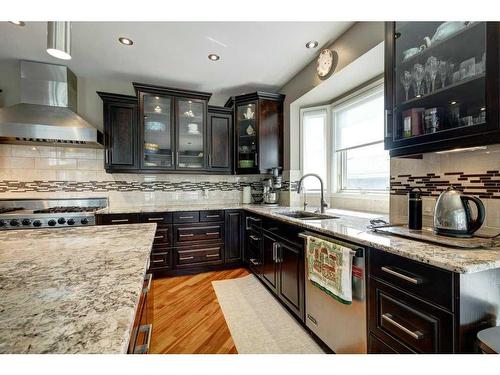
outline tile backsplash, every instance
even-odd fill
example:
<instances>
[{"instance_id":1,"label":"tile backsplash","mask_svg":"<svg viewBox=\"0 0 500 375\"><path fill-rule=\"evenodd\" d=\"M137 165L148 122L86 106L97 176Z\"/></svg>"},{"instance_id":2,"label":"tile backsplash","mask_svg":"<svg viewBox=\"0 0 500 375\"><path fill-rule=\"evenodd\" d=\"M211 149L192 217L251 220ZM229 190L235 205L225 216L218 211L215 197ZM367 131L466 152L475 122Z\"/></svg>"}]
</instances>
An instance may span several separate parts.
<instances>
[{"instance_id":1,"label":"tile backsplash","mask_svg":"<svg viewBox=\"0 0 500 375\"><path fill-rule=\"evenodd\" d=\"M132 201L136 203L147 204L200 200L205 200L213 203L222 202L240 202L242 188L249 185L256 189L260 188L260 176L202 175L146 174L109 174L105 172L103 159L104 151L100 149L42 146L14 145L0 144L0 198L29 198L105 196L110 199L111 204L119 204Z\"/></svg>"},{"instance_id":2,"label":"tile backsplash","mask_svg":"<svg viewBox=\"0 0 500 375\"><path fill-rule=\"evenodd\" d=\"M407 222L407 191L413 187L420 187L423 193L423 215L424 225L431 225L433 220L433 211L436 200L440 193L451 185L466 194L476 196L482 200L486 209L486 218L484 226L489 228L500 229L500 145L491 145L478 150L446 153L432 153L424 154L422 159L391 158L391 182L390 212L391 222Z\"/></svg>"}]
</instances>

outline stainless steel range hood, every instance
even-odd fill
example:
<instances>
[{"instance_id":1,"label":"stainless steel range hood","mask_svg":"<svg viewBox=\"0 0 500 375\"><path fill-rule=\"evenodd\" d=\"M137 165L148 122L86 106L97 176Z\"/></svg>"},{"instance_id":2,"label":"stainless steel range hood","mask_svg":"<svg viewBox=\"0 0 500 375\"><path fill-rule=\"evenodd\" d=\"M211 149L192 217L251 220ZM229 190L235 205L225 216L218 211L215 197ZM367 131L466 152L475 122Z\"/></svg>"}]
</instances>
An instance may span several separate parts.
<instances>
[{"instance_id":1,"label":"stainless steel range hood","mask_svg":"<svg viewBox=\"0 0 500 375\"><path fill-rule=\"evenodd\" d=\"M77 93L77 79L73 72L65 66L25 61L20 61L21 103L0 109L0 143L19 144L46 144L66 146L93 147L103 147L103 134L76 113Z\"/></svg>"}]
</instances>

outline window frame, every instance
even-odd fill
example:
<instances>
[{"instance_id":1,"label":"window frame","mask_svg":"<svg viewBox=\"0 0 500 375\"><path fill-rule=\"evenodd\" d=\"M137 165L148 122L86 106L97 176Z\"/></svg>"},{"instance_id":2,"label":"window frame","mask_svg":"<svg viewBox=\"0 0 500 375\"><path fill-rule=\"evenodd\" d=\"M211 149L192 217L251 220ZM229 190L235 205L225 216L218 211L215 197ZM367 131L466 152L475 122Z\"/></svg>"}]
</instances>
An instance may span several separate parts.
<instances>
[{"instance_id":1,"label":"window frame","mask_svg":"<svg viewBox=\"0 0 500 375\"><path fill-rule=\"evenodd\" d=\"M322 110L326 110L326 132L325 136L326 158L327 175L325 193L328 198L342 197L343 198L385 200L389 199L389 190L342 189L342 174L346 174L345 161L345 157L346 153L336 149L335 118L334 112L351 105L355 102L362 100L364 96L374 93L380 92L384 95L384 79L380 78L331 103L317 106L300 108L299 132L300 146L300 169L302 174L304 174L304 113ZM381 140L345 149L350 150L384 142L383 135ZM314 195L319 194L319 189L308 189L308 194Z\"/></svg>"},{"instance_id":2,"label":"window frame","mask_svg":"<svg viewBox=\"0 0 500 375\"><path fill-rule=\"evenodd\" d=\"M308 112L315 112L319 111L324 110L326 115L325 126L325 132L324 145L326 152L325 151L326 179L325 183L326 187L325 192L330 191L331 183L331 173L330 173L332 166L331 167L332 161L331 156L329 150L331 134L331 114L330 105L321 105L319 106L300 108L300 123L299 130L300 148L300 169L303 175L304 167L304 121L304 114ZM307 189L308 193L315 194L315 193L319 194L321 189Z\"/></svg>"}]
</instances>

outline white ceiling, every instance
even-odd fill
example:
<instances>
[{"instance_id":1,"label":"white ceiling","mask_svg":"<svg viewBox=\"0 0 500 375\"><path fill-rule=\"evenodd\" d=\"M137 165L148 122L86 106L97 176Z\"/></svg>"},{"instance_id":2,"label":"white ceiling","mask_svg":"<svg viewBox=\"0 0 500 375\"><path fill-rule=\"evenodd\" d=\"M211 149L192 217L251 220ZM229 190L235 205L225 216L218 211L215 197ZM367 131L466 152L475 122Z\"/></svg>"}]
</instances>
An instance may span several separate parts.
<instances>
[{"instance_id":1,"label":"white ceiling","mask_svg":"<svg viewBox=\"0 0 500 375\"><path fill-rule=\"evenodd\" d=\"M72 58L67 64L77 76L118 81L136 81L213 92L216 104L222 104L230 96L248 92L256 89L277 90L314 58L318 50L305 49L305 43L310 40L317 40L321 46L333 41L351 26L353 22L72 22ZM27 22L25 27L19 27L6 22L0 22L0 59L24 59L62 64L66 62L54 58L46 53L46 22ZM116 41L121 36L129 37L135 42L130 48ZM212 62L206 57L210 52L221 55L220 61Z\"/></svg>"}]
</instances>

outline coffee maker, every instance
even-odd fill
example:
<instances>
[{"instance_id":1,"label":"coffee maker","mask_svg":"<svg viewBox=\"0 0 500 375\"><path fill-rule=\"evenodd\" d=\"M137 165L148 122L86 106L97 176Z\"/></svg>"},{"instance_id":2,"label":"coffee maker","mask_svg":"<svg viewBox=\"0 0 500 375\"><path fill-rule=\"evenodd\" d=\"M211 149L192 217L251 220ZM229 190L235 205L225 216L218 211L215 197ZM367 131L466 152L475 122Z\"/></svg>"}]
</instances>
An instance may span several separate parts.
<instances>
[{"instance_id":1,"label":"coffee maker","mask_svg":"<svg viewBox=\"0 0 500 375\"><path fill-rule=\"evenodd\" d=\"M280 174L280 167L275 167L270 170L272 176L263 180L263 201L265 205L272 206L278 206L279 202L279 192L282 186L282 177Z\"/></svg>"}]
</instances>

